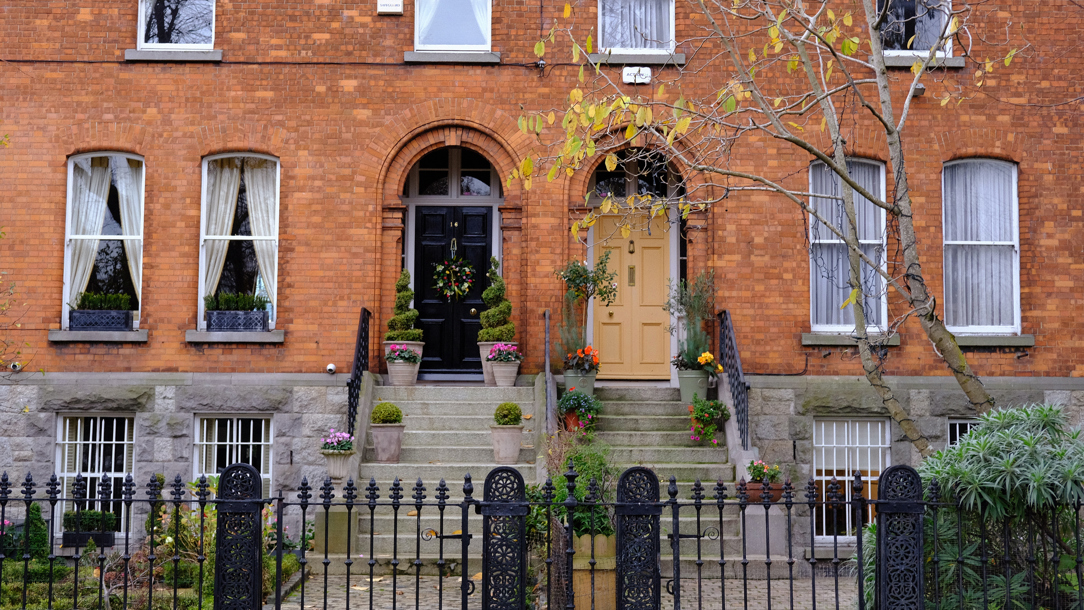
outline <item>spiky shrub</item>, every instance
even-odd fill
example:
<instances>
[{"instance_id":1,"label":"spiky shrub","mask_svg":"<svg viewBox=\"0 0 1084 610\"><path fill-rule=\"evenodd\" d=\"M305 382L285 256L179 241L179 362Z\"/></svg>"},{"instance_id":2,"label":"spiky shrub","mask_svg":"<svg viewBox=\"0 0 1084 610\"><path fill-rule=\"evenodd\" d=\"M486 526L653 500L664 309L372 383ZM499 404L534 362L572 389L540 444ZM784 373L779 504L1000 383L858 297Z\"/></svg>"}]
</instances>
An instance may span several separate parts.
<instances>
[{"instance_id":1,"label":"spiky shrub","mask_svg":"<svg viewBox=\"0 0 1084 610\"><path fill-rule=\"evenodd\" d=\"M522 411L518 404L511 402L506 402L501 404L496 408L494 417L496 425L509 426L513 426L520 425L522 418Z\"/></svg>"},{"instance_id":2,"label":"spiky shrub","mask_svg":"<svg viewBox=\"0 0 1084 610\"><path fill-rule=\"evenodd\" d=\"M241 293L219 293L217 296L213 295L208 295L204 297L205 307L206 311L243 311L264 310L269 303L268 299L261 295L253 295Z\"/></svg>"},{"instance_id":3,"label":"spiky shrub","mask_svg":"<svg viewBox=\"0 0 1084 610\"><path fill-rule=\"evenodd\" d=\"M415 294L409 287L411 276L407 270L403 269L395 285L396 294L394 308L394 316L387 321L388 331L384 337L385 341L423 341L423 332L420 328L415 330L414 326L420 314L417 310L410 307Z\"/></svg>"},{"instance_id":4,"label":"spiky shrub","mask_svg":"<svg viewBox=\"0 0 1084 610\"><path fill-rule=\"evenodd\" d=\"M506 290L506 285L503 279L498 273L499 263L496 257L491 257L491 266L487 273L490 286L483 291L482 298L488 308L480 314L481 329L478 334L478 342L507 342L512 340L515 334L515 326L510 320L512 312L512 304L505 298Z\"/></svg>"},{"instance_id":5,"label":"spiky shrub","mask_svg":"<svg viewBox=\"0 0 1084 610\"><path fill-rule=\"evenodd\" d=\"M924 520L927 607L948 610L1019 607L1026 600L1034 600L1035 607L1056 608L1055 597L1060 597L1060 607L1070 608L1078 603L1079 589L1076 566L1078 551L1076 508L1084 496L1084 432L1070 429L1062 406L1034 405L992 411L979 417L976 425L956 444L929 457L917 468L925 484L936 482L936 496L927 487L925 500L943 503L937 511L927 509ZM866 608L873 608L876 553L865 553ZM877 530L872 524L864 531L864 548L875 548ZM933 597L938 588L944 593L938 600ZM1012 603L1006 604L1006 588ZM989 558L984 567L982 556Z\"/></svg>"},{"instance_id":6,"label":"spiky shrub","mask_svg":"<svg viewBox=\"0 0 1084 610\"><path fill-rule=\"evenodd\" d=\"M111 294L91 292L84 292L79 295L75 308L79 310L131 310L131 296L126 294Z\"/></svg>"},{"instance_id":7,"label":"spiky shrub","mask_svg":"<svg viewBox=\"0 0 1084 610\"><path fill-rule=\"evenodd\" d=\"M382 402L374 406L371 416L371 422L374 424L397 424L402 423L403 417L402 413L399 407L392 403L388 402Z\"/></svg>"}]
</instances>

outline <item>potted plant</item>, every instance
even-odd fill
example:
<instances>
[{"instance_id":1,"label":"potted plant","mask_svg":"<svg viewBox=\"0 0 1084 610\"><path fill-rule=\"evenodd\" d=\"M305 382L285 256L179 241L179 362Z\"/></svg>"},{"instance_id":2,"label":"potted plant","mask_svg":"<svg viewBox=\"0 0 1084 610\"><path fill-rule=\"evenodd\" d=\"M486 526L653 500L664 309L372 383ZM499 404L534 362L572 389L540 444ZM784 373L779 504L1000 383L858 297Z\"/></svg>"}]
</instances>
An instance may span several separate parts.
<instances>
[{"instance_id":1,"label":"potted plant","mask_svg":"<svg viewBox=\"0 0 1084 610\"><path fill-rule=\"evenodd\" d=\"M354 436L344 432L337 432L331 428L327 437L321 439L323 444L319 452L325 456L327 462L328 474L332 479L339 480L346 478L349 473L348 463L355 452L353 444Z\"/></svg>"},{"instance_id":2,"label":"potted plant","mask_svg":"<svg viewBox=\"0 0 1084 610\"><path fill-rule=\"evenodd\" d=\"M421 353L404 344L390 344L385 354L388 368L390 384L394 386L414 386L416 382L421 360Z\"/></svg>"},{"instance_id":3,"label":"potted plant","mask_svg":"<svg viewBox=\"0 0 1084 610\"><path fill-rule=\"evenodd\" d=\"M764 486L766 482L769 486L768 492L768 502L778 502L782 495L783 486L780 482L781 476L781 468L777 465L768 465L760 460L752 460L747 468L750 478L750 482L747 488L750 503L763 502Z\"/></svg>"},{"instance_id":4,"label":"potted plant","mask_svg":"<svg viewBox=\"0 0 1084 610\"><path fill-rule=\"evenodd\" d=\"M719 421L728 421L731 415L726 405L716 400L701 399L698 395L694 395L692 403L689 407L691 422L691 429L690 440L707 443L713 446L718 446L718 441L715 437Z\"/></svg>"},{"instance_id":5,"label":"potted plant","mask_svg":"<svg viewBox=\"0 0 1084 610\"><path fill-rule=\"evenodd\" d=\"M678 322L669 328L670 332L679 336L679 351L671 361L677 372L682 402L691 403L695 393L706 397L709 378L723 370L710 351L710 339L703 327L706 320L710 319L714 306L714 274L701 272L692 283L682 280L670 288L668 298L663 307Z\"/></svg>"},{"instance_id":6,"label":"potted plant","mask_svg":"<svg viewBox=\"0 0 1084 610\"><path fill-rule=\"evenodd\" d=\"M487 273L490 285L482 292L482 299L489 309L483 311L480 315L481 328L478 334L478 343L485 383L488 387L496 385L490 364L487 358L493 346L497 343L517 345L513 340L515 333L515 326L510 320L513 305L505 298L506 285L503 279L497 272L499 268L499 263L495 257L491 257L491 266Z\"/></svg>"},{"instance_id":7,"label":"potted plant","mask_svg":"<svg viewBox=\"0 0 1084 610\"><path fill-rule=\"evenodd\" d=\"M413 328L420 314L417 310L410 307L415 295L414 291L409 288L411 276L407 270L403 269L395 285L396 292L393 317L387 321L388 332L384 334L384 341L385 353L389 350L391 345L404 345L415 350L419 354L423 353L423 330Z\"/></svg>"},{"instance_id":8,"label":"potted plant","mask_svg":"<svg viewBox=\"0 0 1084 610\"><path fill-rule=\"evenodd\" d=\"M62 545L66 547L85 547L88 541L93 540L97 547L111 547L115 545L115 532L118 520L116 514L94 510L83 510L81 511L67 511L63 513L62 522L64 530L62 536Z\"/></svg>"},{"instance_id":9,"label":"potted plant","mask_svg":"<svg viewBox=\"0 0 1084 610\"><path fill-rule=\"evenodd\" d=\"M608 270L610 251L601 255L593 268L577 260L571 261L554 273L566 284L563 313L559 333L561 347L565 354L565 387L575 386L588 393L593 393L593 382L599 366L598 351L587 344L587 320L591 300L596 297L605 306L611 305L617 296L616 273ZM591 378L585 381L585 375Z\"/></svg>"},{"instance_id":10,"label":"potted plant","mask_svg":"<svg viewBox=\"0 0 1084 610\"><path fill-rule=\"evenodd\" d=\"M515 345L500 343L495 343L485 359L490 364L496 387L511 387L515 385L519 367L523 357Z\"/></svg>"},{"instance_id":11,"label":"potted plant","mask_svg":"<svg viewBox=\"0 0 1084 610\"><path fill-rule=\"evenodd\" d=\"M512 465L518 462L523 433L522 412L518 403L506 402L499 405L495 410L494 417L495 424L490 426L495 463L501 465Z\"/></svg>"},{"instance_id":12,"label":"potted plant","mask_svg":"<svg viewBox=\"0 0 1084 610\"><path fill-rule=\"evenodd\" d=\"M370 417L371 424L370 428L373 438L375 461L379 463L399 463L405 426L402 422L403 418L402 412L395 404L388 402L381 402L374 406Z\"/></svg>"},{"instance_id":13,"label":"potted plant","mask_svg":"<svg viewBox=\"0 0 1084 610\"><path fill-rule=\"evenodd\" d=\"M208 332L265 332L269 330L269 313L267 309L269 302L267 298L261 295L254 295L239 293L220 293L216 295L208 295L204 297L205 318Z\"/></svg>"},{"instance_id":14,"label":"potted plant","mask_svg":"<svg viewBox=\"0 0 1084 610\"><path fill-rule=\"evenodd\" d=\"M89 292L82 292L69 311L69 330L76 331L131 331L133 327L133 314L131 304L131 296L126 294L109 294Z\"/></svg>"},{"instance_id":15,"label":"potted plant","mask_svg":"<svg viewBox=\"0 0 1084 610\"><path fill-rule=\"evenodd\" d=\"M566 429L570 431L579 431L583 433L594 429L596 420L602 409L602 404L600 400L592 395L580 391L573 387L558 400L558 410L563 414Z\"/></svg>"}]
</instances>

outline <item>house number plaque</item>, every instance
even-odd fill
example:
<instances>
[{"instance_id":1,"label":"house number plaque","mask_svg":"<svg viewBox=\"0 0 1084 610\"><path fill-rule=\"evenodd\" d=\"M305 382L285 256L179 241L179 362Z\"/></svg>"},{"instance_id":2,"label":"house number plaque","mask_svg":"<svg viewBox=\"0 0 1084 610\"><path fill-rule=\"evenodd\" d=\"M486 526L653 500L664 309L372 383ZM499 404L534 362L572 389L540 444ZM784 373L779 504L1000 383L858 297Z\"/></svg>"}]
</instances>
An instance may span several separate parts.
<instances>
[{"instance_id":1,"label":"house number plaque","mask_svg":"<svg viewBox=\"0 0 1084 610\"><path fill-rule=\"evenodd\" d=\"M377 15L403 15L403 0L378 0L377 5Z\"/></svg>"}]
</instances>

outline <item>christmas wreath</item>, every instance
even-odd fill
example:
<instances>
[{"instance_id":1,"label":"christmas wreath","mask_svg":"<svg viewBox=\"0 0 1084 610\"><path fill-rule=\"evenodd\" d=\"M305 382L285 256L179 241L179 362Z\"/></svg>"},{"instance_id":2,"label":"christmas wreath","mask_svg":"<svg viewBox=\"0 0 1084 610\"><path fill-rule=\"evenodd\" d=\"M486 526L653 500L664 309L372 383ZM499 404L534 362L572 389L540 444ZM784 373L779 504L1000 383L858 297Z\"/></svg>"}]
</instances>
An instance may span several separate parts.
<instances>
[{"instance_id":1,"label":"christmas wreath","mask_svg":"<svg viewBox=\"0 0 1084 610\"><path fill-rule=\"evenodd\" d=\"M434 276L435 286L447 299L454 300L467 294L474 282L474 269L469 262L455 257L436 264Z\"/></svg>"}]
</instances>

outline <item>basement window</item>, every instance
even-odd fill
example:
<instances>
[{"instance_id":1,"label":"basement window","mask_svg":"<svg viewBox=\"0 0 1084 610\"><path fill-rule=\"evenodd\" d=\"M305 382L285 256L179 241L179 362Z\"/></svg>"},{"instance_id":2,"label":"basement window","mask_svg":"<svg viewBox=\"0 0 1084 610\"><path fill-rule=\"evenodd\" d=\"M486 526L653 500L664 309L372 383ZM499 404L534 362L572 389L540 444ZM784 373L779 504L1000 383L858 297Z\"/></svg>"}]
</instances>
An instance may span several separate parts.
<instances>
[{"instance_id":1,"label":"basement window","mask_svg":"<svg viewBox=\"0 0 1084 610\"><path fill-rule=\"evenodd\" d=\"M227 466L237 463L250 464L260 473L264 497L269 497L271 491L273 431L271 417L236 417L209 416L197 418L196 429L194 478L219 476Z\"/></svg>"},{"instance_id":2,"label":"basement window","mask_svg":"<svg viewBox=\"0 0 1084 610\"><path fill-rule=\"evenodd\" d=\"M82 475L86 483L86 496L89 500L80 510L95 510L112 513L118 516L116 532L126 516L121 498L123 479L134 470L134 418L129 416L64 415L59 418L56 452L56 469L62 486L61 497L72 498L77 475ZM100 496L100 485L103 480L107 481L108 501L96 501ZM63 511L76 510L73 503L65 503Z\"/></svg>"},{"instance_id":3,"label":"basement window","mask_svg":"<svg viewBox=\"0 0 1084 610\"><path fill-rule=\"evenodd\" d=\"M824 503L833 481L839 484L839 492L848 503L851 499L855 471L860 471L864 485L863 495L868 499L876 499L878 479L881 473L891 465L890 452L889 421L885 419L818 419L814 421L813 456L814 482L817 489L817 503ZM875 515L874 506L870 505L862 516L862 523L855 523L853 511L847 504L834 509L825 504L819 504L814 508L815 537L827 541L837 537L844 542L855 542L859 527L871 522Z\"/></svg>"}]
</instances>

